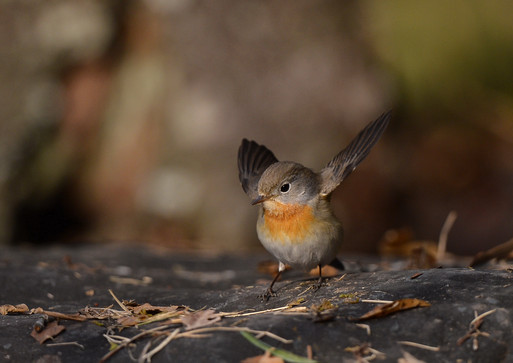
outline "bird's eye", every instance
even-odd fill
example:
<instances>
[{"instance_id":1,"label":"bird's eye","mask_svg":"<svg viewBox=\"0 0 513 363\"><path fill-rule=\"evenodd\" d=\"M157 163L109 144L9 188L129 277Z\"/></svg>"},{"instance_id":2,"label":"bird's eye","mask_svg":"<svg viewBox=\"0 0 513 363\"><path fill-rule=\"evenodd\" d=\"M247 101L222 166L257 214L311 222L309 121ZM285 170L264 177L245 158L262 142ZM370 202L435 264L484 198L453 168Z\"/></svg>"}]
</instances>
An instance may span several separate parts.
<instances>
[{"instance_id":1,"label":"bird's eye","mask_svg":"<svg viewBox=\"0 0 513 363\"><path fill-rule=\"evenodd\" d=\"M280 190L283 193L287 193L290 189L290 183L285 183L281 185Z\"/></svg>"}]
</instances>

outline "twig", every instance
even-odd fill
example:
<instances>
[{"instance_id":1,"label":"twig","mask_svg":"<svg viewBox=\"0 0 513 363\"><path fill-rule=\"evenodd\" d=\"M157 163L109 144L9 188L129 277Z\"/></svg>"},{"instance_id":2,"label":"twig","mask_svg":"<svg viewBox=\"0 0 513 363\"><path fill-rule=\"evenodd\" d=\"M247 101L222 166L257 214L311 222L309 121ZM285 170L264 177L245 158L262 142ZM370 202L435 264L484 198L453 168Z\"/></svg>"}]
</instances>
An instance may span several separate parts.
<instances>
[{"instance_id":1,"label":"twig","mask_svg":"<svg viewBox=\"0 0 513 363\"><path fill-rule=\"evenodd\" d=\"M344 273L341 277L335 280L337 282L338 282L345 278L347 274L348 273Z\"/></svg>"},{"instance_id":2,"label":"twig","mask_svg":"<svg viewBox=\"0 0 513 363\"><path fill-rule=\"evenodd\" d=\"M155 348L141 356L142 357L138 360L143 362L145 362L143 361L151 362L151 357L157 353L165 347L172 340L178 335L180 328L177 328L170 334Z\"/></svg>"},{"instance_id":3,"label":"twig","mask_svg":"<svg viewBox=\"0 0 513 363\"><path fill-rule=\"evenodd\" d=\"M158 331L163 330L169 328L166 326L161 326L146 330L138 334L133 337L126 340L121 343L114 349L105 355L101 358L100 363L104 362L120 350L132 342L138 339L143 336L151 334Z\"/></svg>"},{"instance_id":4,"label":"twig","mask_svg":"<svg viewBox=\"0 0 513 363\"><path fill-rule=\"evenodd\" d=\"M45 310L40 307L30 310L30 314L45 314L52 317L61 319L65 320L82 321L86 321L87 319L88 318L84 317L77 313L78 314L66 314L58 312Z\"/></svg>"},{"instance_id":5,"label":"twig","mask_svg":"<svg viewBox=\"0 0 513 363\"><path fill-rule=\"evenodd\" d=\"M282 343L289 344L293 342L292 340L288 340L268 331L256 330L244 327L210 327L206 328L199 328L185 332L179 333L179 328L175 329L169 336L150 352L146 353L144 357L140 357L139 359L144 359L149 362L152 356L162 349L174 339L185 338L203 338L209 336L201 333L204 333L218 331L230 331L239 332L243 331L262 336L267 336ZM113 341L118 346L101 358L100 363L104 363L111 357L120 350L141 337L166 329L169 326L160 326L155 328L143 331L131 338L126 338L121 343L116 343L112 337L121 338L117 336L110 336L104 335L109 341Z\"/></svg>"},{"instance_id":6,"label":"twig","mask_svg":"<svg viewBox=\"0 0 513 363\"><path fill-rule=\"evenodd\" d=\"M430 346L419 343L408 341L398 341L397 343L404 345L405 345L418 348L436 352L440 351L440 347L437 346L437 347Z\"/></svg>"},{"instance_id":7,"label":"twig","mask_svg":"<svg viewBox=\"0 0 513 363\"><path fill-rule=\"evenodd\" d=\"M448 235L454 223L457 218L457 212L451 211L446 218L441 230L439 238L436 258L438 262L443 261L446 251Z\"/></svg>"},{"instance_id":8,"label":"twig","mask_svg":"<svg viewBox=\"0 0 513 363\"><path fill-rule=\"evenodd\" d=\"M297 295L298 296L300 296L315 288L314 285L310 285L309 287L302 292Z\"/></svg>"},{"instance_id":9,"label":"twig","mask_svg":"<svg viewBox=\"0 0 513 363\"><path fill-rule=\"evenodd\" d=\"M478 351L478 337L481 336L489 337L488 333L480 331L479 328L483 322L484 317L488 316L496 311L496 309L493 309L479 315L475 311L475 317L469 324L469 329L466 334L462 337L458 339L457 344L461 345L470 338L472 338L472 347L474 351Z\"/></svg>"},{"instance_id":10,"label":"twig","mask_svg":"<svg viewBox=\"0 0 513 363\"><path fill-rule=\"evenodd\" d=\"M230 318L237 317L241 317L255 315L268 313L273 312L277 312L285 310L290 309L289 305L286 306L258 311L257 311L245 313L218 313L223 317Z\"/></svg>"},{"instance_id":11,"label":"twig","mask_svg":"<svg viewBox=\"0 0 513 363\"><path fill-rule=\"evenodd\" d=\"M506 259L513 249L513 239L511 239L506 242L493 247L485 251L480 252L475 256L470 264L470 267L474 267L485 263L493 259Z\"/></svg>"},{"instance_id":12,"label":"twig","mask_svg":"<svg viewBox=\"0 0 513 363\"><path fill-rule=\"evenodd\" d=\"M151 340L146 343L141 352L141 354L137 361L139 363L144 363L144 359L145 355L151 346L152 342Z\"/></svg>"},{"instance_id":13,"label":"twig","mask_svg":"<svg viewBox=\"0 0 513 363\"><path fill-rule=\"evenodd\" d=\"M111 294L114 299L123 310L127 312L130 312L128 308L117 298L111 289L108 289L109 293Z\"/></svg>"},{"instance_id":14,"label":"twig","mask_svg":"<svg viewBox=\"0 0 513 363\"><path fill-rule=\"evenodd\" d=\"M393 303L393 301L385 300L381 300L365 299L361 299L360 302L369 303L384 304L388 304Z\"/></svg>"},{"instance_id":15,"label":"twig","mask_svg":"<svg viewBox=\"0 0 513 363\"><path fill-rule=\"evenodd\" d=\"M487 311L475 317L469 324L470 328L471 327L475 325L477 321L482 320L483 320L483 318L496 312L497 309L493 309L488 311Z\"/></svg>"},{"instance_id":16,"label":"twig","mask_svg":"<svg viewBox=\"0 0 513 363\"><path fill-rule=\"evenodd\" d=\"M114 335L103 334L103 335L107 340L109 343L117 345L127 343L130 339L130 338L122 336Z\"/></svg>"},{"instance_id":17,"label":"twig","mask_svg":"<svg viewBox=\"0 0 513 363\"><path fill-rule=\"evenodd\" d=\"M245 327L211 327L207 328L201 328L182 333L177 337L185 337L199 333L209 332L214 331L230 331L239 332L243 331L263 336L267 336L282 343L291 344L294 340L288 340L268 331L256 330Z\"/></svg>"}]
</instances>

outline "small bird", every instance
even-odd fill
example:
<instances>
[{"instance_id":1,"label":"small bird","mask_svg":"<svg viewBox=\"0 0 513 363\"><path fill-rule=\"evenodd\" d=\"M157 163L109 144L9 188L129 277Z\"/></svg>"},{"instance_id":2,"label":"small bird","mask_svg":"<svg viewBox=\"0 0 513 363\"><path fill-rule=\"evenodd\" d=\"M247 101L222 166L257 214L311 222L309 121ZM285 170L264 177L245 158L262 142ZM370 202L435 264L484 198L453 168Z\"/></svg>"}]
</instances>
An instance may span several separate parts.
<instances>
[{"instance_id":1,"label":"small bird","mask_svg":"<svg viewBox=\"0 0 513 363\"><path fill-rule=\"evenodd\" d=\"M266 300L275 294L272 288L287 264L294 268L309 270L315 267L319 268L319 279L315 287L319 288L322 283L321 267L328 264L343 271L344 265L335 257L342 242L343 230L341 224L333 214L330 203L330 195L337 187L358 165L368 154L385 130L392 114L388 112L366 126L347 147L340 152L318 173L296 162L286 161L280 162L268 148L253 141L243 139L238 151L239 180L245 193L251 198L251 205L260 205L257 223L257 235L262 244L279 262L278 272L261 297Z\"/></svg>"}]
</instances>

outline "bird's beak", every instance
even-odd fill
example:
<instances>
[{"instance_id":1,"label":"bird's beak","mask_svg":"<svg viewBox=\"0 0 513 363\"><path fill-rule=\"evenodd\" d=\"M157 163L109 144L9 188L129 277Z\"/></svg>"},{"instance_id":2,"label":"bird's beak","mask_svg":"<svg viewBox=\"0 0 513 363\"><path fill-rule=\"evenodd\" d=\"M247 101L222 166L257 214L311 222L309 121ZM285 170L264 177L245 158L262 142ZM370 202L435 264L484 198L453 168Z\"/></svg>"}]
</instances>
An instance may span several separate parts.
<instances>
[{"instance_id":1,"label":"bird's beak","mask_svg":"<svg viewBox=\"0 0 513 363\"><path fill-rule=\"evenodd\" d=\"M269 199L270 197L265 196L261 195L258 196L258 197L253 200L252 200L251 204L254 205L261 203Z\"/></svg>"}]
</instances>

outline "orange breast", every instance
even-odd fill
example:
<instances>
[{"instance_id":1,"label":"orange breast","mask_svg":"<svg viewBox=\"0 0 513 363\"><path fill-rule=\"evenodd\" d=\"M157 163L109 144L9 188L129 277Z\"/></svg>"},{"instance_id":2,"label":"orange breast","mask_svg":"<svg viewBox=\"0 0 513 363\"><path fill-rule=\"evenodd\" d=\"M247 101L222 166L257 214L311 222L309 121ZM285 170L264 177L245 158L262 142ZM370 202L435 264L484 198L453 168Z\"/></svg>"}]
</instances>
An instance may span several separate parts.
<instances>
[{"instance_id":1,"label":"orange breast","mask_svg":"<svg viewBox=\"0 0 513 363\"><path fill-rule=\"evenodd\" d=\"M273 208L264 208L264 227L270 238L284 242L287 240L293 243L300 243L310 233L314 217L312 210L312 208L306 205L288 205L274 202Z\"/></svg>"}]
</instances>

